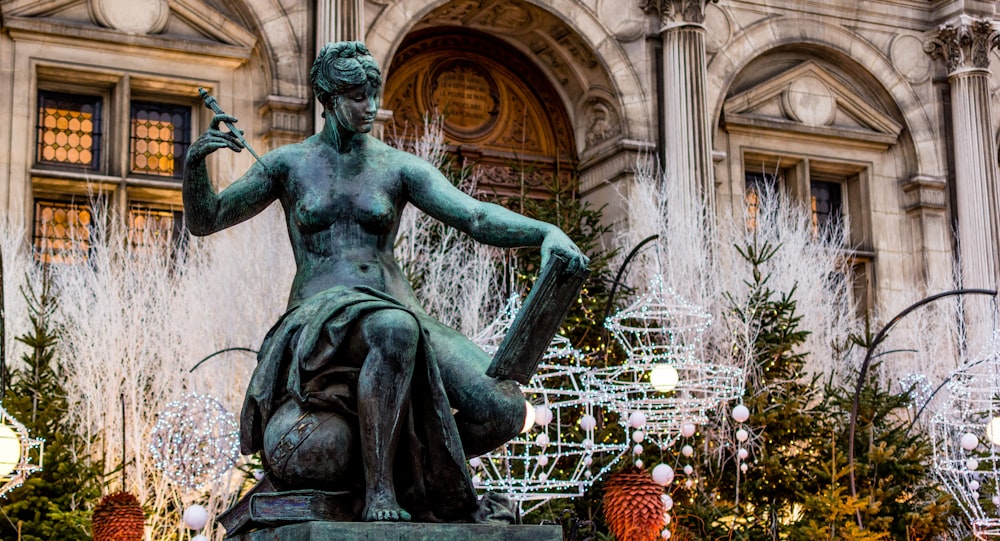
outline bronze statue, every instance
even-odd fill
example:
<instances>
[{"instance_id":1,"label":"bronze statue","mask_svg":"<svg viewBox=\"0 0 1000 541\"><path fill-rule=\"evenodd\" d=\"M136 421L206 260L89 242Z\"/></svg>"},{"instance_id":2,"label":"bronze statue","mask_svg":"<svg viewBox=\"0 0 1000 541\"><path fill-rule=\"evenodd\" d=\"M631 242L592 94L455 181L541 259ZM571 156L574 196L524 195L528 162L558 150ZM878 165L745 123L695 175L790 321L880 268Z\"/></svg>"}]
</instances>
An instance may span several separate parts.
<instances>
[{"instance_id":1,"label":"bronze statue","mask_svg":"<svg viewBox=\"0 0 1000 541\"><path fill-rule=\"evenodd\" d=\"M239 153L244 147L237 133L220 130L220 123L236 123L235 117L216 113L208 130L193 142L188 153L183 188L184 209L188 228L195 235L207 235L249 219L277 200L282 205L297 267L286 312L265 338L247 394L241 421L241 443L244 454L260 451L276 486L288 489L352 490L364 497L362 521L467 521L475 512L475 496L464 460L499 447L523 429L528 406L515 382L485 376L490 358L463 335L428 316L421 308L392 252L402 211L407 203L487 244L504 247L541 246L543 262L554 253L569 259L571 267L585 268L589 260L567 236L556 227L470 197L454 187L437 169L418 157L393 148L369 135L378 107L382 80L379 68L362 42L327 43L313 64L309 78L326 120L322 132L268 153L220 194L213 188L204 163L209 154L224 147Z\"/></svg>"}]
</instances>

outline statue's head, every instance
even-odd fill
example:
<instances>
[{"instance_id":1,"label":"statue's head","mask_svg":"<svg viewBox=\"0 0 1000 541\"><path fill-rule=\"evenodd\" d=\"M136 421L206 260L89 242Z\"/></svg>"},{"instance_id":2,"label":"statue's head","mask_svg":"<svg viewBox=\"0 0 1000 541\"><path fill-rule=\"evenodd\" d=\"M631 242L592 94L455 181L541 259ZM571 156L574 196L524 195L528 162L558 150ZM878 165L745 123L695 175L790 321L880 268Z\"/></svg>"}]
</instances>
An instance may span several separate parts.
<instances>
[{"instance_id":1,"label":"statue's head","mask_svg":"<svg viewBox=\"0 0 1000 541\"><path fill-rule=\"evenodd\" d=\"M331 104L333 98L361 86L370 85L376 93L380 91L382 80L381 72L374 58L363 43L354 41L328 43L320 50L310 72L310 79L316 98L325 106Z\"/></svg>"}]
</instances>

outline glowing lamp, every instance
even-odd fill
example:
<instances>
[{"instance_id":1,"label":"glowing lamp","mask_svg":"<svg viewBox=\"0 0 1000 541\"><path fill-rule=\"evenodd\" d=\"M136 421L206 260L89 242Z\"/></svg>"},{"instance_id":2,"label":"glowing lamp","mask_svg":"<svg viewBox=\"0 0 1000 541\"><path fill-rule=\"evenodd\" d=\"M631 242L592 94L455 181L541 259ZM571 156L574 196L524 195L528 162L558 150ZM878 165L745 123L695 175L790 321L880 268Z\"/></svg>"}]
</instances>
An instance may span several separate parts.
<instances>
[{"instance_id":1,"label":"glowing lamp","mask_svg":"<svg viewBox=\"0 0 1000 541\"><path fill-rule=\"evenodd\" d=\"M21 453L21 447L20 440L17 433L8 425L0 423L0 476L7 476L13 471L20 461Z\"/></svg>"},{"instance_id":2,"label":"glowing lamp","mask_svg":"<svg viewBox=\"0 0 1000 541\"><path fill-rule=\"evenodd\" d=\"M650 382L656 391L665 392L670 392L676 389L679 379L678 371L672 365L665 363L656 363L650 372Z\"/></svg>"},{"instance_id":3,"label":"glowing lamp","mask_svg":"<svg viewBox=\"0 0 1000 541\"><path fill-rule=\"evenodd\" d=\"M993 445L1000 446L1000 416L992 418L987 424L986 429L986 433L987 437Z\"/></svg>"}]
</instances>

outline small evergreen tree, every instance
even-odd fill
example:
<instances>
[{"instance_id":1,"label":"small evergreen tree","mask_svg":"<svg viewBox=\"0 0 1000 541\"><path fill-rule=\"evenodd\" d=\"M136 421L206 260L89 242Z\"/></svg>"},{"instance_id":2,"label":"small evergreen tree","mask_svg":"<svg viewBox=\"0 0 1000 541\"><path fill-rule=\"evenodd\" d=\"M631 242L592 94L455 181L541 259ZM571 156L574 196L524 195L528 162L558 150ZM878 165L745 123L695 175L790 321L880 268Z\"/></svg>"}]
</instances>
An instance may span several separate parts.
<instances>
[{"instance_id":1,"label":"small evergreen tree","mask_svg":"<svg viewBox=\"0 0 1000 541\"><path fill-rule=\"evenodd\" d=\"M27 541L69 541L90 539L90 516L92 507L100 496L100 478L102 467L87 456L87 446L69 423L66 393L62 384L66 377L56 356L59 333L51 321L55 306L48 279L43 279L40 292L29 288L24 294L28 302L30 330L16 339L30 348L23 356L24 368L12 371L10 388L3 400L3 407L14 417L24 424L32 437L44 440L44 468L28 477L23 485L7 494L5 501L0 501L3 516L0 520L0 538Z\"/></svg>"},{"instance_id":2,"label":"small evergreen tree","mask_svg":"<svg viewBox=\"0 0 1000 541\"><path fill-rule=\"evenodd\" d=\"M742 445L750 450L746 472L740 471L736 458L720 464L706 464L706 478L697 494L675 494L675 501L698 501L677 512L680 528L695 538L730 537L734 539L763 540L778 539L792 525L802 519L799 507L801 495L820 491L813 467L829 441L827 416L822 407L821 387L804 372L805 354L799 351L808 334L799 329L800 317L796 313L795 291L779 292L771 288L764 267L779 247L755 239L750 245L736 248L752 268L752 279L746 283L749 290L746 301L740 301L733 295L727 295L734 329L749 329L749 340L735 340L733 354L750 360L743 404L750 410L750 418L741 427L750 432L750 439Z\"/></svg>"}]
</instances>

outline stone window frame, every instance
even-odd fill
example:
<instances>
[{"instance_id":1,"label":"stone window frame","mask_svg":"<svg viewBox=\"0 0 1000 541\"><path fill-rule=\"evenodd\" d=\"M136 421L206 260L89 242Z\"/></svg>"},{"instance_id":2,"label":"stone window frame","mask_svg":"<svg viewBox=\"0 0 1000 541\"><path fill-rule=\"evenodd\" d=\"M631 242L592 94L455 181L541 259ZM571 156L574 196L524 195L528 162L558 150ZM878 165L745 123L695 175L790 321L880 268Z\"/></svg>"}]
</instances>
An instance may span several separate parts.
<instances>
[{"instance_id":1,"label":"stone window frame","mask_svg":"<svg viewBox=\"0 0 1000 541\"><path fill-rule=\"evenodd\" d=\"M746 201L746 177L751 174L761 174L774 178L780 184L779 188L791 199L810 207L812 181L836 183L841 185L841 201L844 247L840 253L852 268L854 293L859 315L863 314L875 306L875 262L877 255L873 248L872 235L872 213L868 196L873 164L826 156L796 153L785 150L743 147L741 153L740 170L742 182L738 183L742 201Z\"/></svg>"},{"instance_id":2,"label":"stone window frame","mask_svg":"<svg viewBox=\"0 0 1000 541\"><path fill-rule=\"evenodd\" d=\"M56 167L31 161L29 173L31 179L32 201L78 201L82 198L107 198L112 215L127 225L134 209L146 209L153 212L169 212L182 221L181 179L177 177L152 176L131 172L132 102L149 102L191 107L188 140L193 142L207 118L197 92L200 85L192 82L118 70L65 65L57 62L37 62L34 73L31 110L37 112L39 90L100 96L103 102L103 139L99 166L93 170L76 167ZM174 252L186 244L186 233L178 236L172 235L170 245ZM37 144L37 125L32 121L29 136L34 149ZM36 234L32 218L32 235Z\"/></svg>"}]
</instances>

